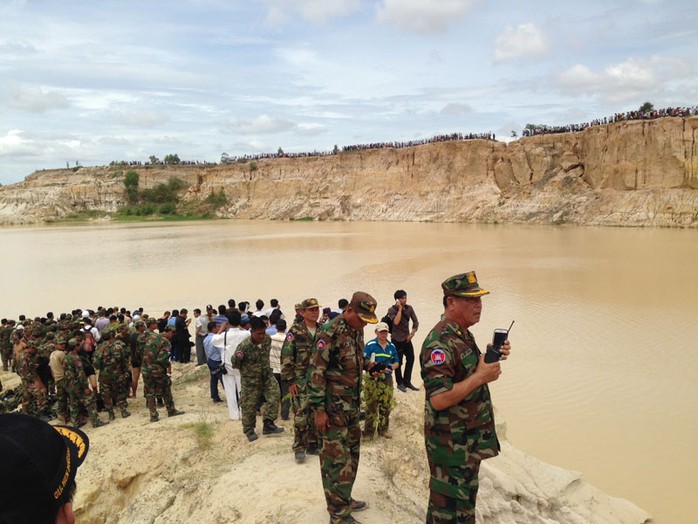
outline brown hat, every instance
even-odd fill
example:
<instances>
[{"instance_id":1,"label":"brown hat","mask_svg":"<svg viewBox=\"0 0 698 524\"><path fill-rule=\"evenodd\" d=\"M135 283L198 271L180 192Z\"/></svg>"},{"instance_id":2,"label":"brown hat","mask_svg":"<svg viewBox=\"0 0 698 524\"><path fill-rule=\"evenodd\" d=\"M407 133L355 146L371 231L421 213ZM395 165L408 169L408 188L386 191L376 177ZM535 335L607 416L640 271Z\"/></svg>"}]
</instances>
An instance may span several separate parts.
<instances>
[{"instance_id":1,"label":"brown hat","mask_svg":"<svg viewBox=\"0 0 698 524\"><path fill-rule=\"evenodd\" d=\"M319 308L319 304L316 298L309 298L304 300L303 300L301 304L301 309L305 310L308 309L315 308Z\"/></svg>"},{"instance_id":2,"label":"brown hat","mask_svg":"<svg viewBox=\"0 0 698 524\"><path fill-rule=\"evenodd\" d=\"M368 323L373 324L377 323L378 319L375 313L377 302L372 296L365 292L357 291L353 295L349 305L354 310L362 320Z\"/></svg>"},{"instance_id":3,"label":"brown hat","mask_svg":"<svg viewBox=\"0 0 698 524\"><path fill-rule=\"evenodd\" d=\"M479 297L490 293L488 290L482 289L479 286L475 271L471 271L466 273L453 276L444 281L441 285L445 296L456 296L469 298Z\"/></svg>"}]
</instances>

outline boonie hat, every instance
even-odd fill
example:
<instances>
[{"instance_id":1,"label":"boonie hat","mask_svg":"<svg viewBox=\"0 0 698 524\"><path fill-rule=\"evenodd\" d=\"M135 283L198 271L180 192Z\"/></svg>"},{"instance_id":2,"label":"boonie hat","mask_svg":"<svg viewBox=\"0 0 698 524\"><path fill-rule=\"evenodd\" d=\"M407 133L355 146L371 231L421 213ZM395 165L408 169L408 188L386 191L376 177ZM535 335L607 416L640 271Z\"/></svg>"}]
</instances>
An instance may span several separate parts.
<instances>
[{"instance_id":1,"label":"boonie hat","mask_svg":"<svg viewBox=\"0 0 698 524\"><path fill-rule=\"evenodd\" d=\"M383 322L378 322L376 325L375 330L373 330L377 333L383 331L389 331L389 327L387 323Z\"/></svg>"},{"instance_id":2,"label":"boonie hat","mask_svg":"<svg viewBox=\"0 0 698 524\"><path fill-rule=\"evenodd\" d=\"M376 300L368 293L358 291L353 294L349 306L357 312L360 319L368 323L373 324L378 323L378 319L375 314L375 311L377 304Z\"/></svg>"},{"instance_id":3,"label":"boonie hat","mask_svg":"<svg viewBox=\"0 0 698 524\"><path fill-rule=\"evenodd\" d=\"M491 293L488 291L479 287L475 271L471 271L469 272L453 276L444 281L441 285L445 296L456 296L469 298L482 296Z\"/></svg>"},{"instance_id":4,"label":"boonie hat","mask_svg":"<svg viewBox=\"0 0 698 524\"><path fill-rule=\"evenodd\" d=\"M303 300L301 304L301 309L319 308L319 304L316 298L308 298L304 300Z\"/></svg>"},{"instance_id":5,"label":"boonie hat","mask_svg":"<svg viewBox=\"0 0 698 524\"><path fill-rule=\"evenodd\" d=\"M49 510L58 508L69 501L71 486L75 479L78 467L83 463L89 448L89 438L81 431L72 427L58 425L54 426L26 414L13 413L0 415L0 462L5 472L0 478L0 522L30 522Z\"/></svg>"}]
</instances>

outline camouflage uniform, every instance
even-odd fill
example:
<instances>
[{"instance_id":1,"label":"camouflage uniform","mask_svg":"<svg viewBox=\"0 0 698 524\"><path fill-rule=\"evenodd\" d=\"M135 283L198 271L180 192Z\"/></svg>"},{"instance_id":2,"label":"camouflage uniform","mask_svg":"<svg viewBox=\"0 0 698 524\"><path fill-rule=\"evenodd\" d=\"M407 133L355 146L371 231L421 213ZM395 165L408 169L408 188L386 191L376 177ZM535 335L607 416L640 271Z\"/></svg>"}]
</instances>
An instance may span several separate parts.
<instances>
[{"instance_id":1,"label":"camouflage uniform","mask_svg":"<svg viewBox=\"0 0 698 524\"><path fill-rule=\"evenodd\" d=\"M292 448L294 452L304 451L308 449L314 450L318 448L318 438L308 402L306 383L311 354L314 347L315 337L309 333L307 325L303 322L293 324L287 335L281 351L281 377L284 382L298 385L298 395L292 399L294 418L294 440Z\"/></svg>"},{"instance_id":2,"label":"camouflage uniform","mask_svg":"<svg viewBox=\"0 0 698 524\"><path fill-rule=\"evenodd\" d=\"M82 360L76 352L72 351L66 355L64 362L64 376L65 388L68 395L68 400L71 422L75 426L81 425L79 421L79 411L81 405L85 407L94 428L104 424L98 418L95 395L89 386L89 384ZM74 338L69 341L77 344Z\"/></svg>"},{"instance_id":3,"label":"camouflage uniform","mask_svg":"<svg viewBox=\"0 0 698 524\"><path fill-rule=\"evenodd\" d=\"M0 357L2 361L3 370L7 372L10 368L10 364L12 359L12 354L13 346L11 342L11 337L14 326L8 323L0 329Z\"/></svg>"},{"instance_id":4,"label":"camouflage uniform","mask_svg":"<svg viewBox=\"0 0 698 524\"><path fill-rule=\"evenodd\" d=\"M128 379L129 350L122 341L113 338L113 332L109 333L105 331L104 337L108 339L98 345L93 358L95 368L99 370L99 387L105 408L109 414L110 421L114 419L114 400L120 409L123 419L131 414L127 411Z\"/></svg>"},{"instance_id":5,"label":"camouflage uniform","mask_svg":"<svg viewBox=\"0 0 698 524\"><path fill-rule=\"evenodd\" d=\"M262 410L263 419L265 424L274 423L278 415L280 400L280 392L278 384L273 374L270 364L269 355L271 347L271 339L268 335L264 335L264 341L259 345L255 344L249 336L239 344L231 358L232 367L240 370L241 378L241 404L242 426L243 432L247 435L255 431L257 407L264 396L265 404Z\"/></svg>"},{"instance_id":6,"label":"camouflage uniform","mask_svg":"<svg viewBox=\"0 0 698 524\"><path fill-rule=\"evenodd\" d=\"M171 348L170 342L164 335L153 332L145 332L144 351L141 366L141 370L144 381L144 394L146 398L146 404L149 410L151 423L156 421L160 418L156 408L156 397L162 397L169 416L174 416L182 413L175 409L171 388L171 380L168 373L170 366L169 360ZM164 329L170 331L169 326Z\"/></svg>"},{"instance_id":7,"label":"camouflage uniform","mask_svg":"<svg viewBox=\"0 0 698 524\"><path fill-rule=\"evenodd\" d=\"M475 523L475 504L479 484L478 475L481 460L497 456L499 449L499 444L495 431L494 417L489 390L486 384L477 388L458 403L439 412L432 407L430 397L451 390L455 383L463 381L475 372L481 353L470 331L462 328L459 324L442 316L441 320L428 334L423 344L420 357L423 380L426 392L425 405L425 442L430 472L430 497L426 523ZM452 277L442 284L445 293L465 297L477 297L487 292L478 288L475 274L471 273Z\"/></svg>"},{"instance_id":8,"label":"camouflage uniform","mask_svg":"<svg viewBox=\"0 0 698 524\"><path fill-rule=\"evenodd\" d=\"M357 472L360 453L361 431L359 423L361 379L363 364L363 332L352 329L346 322L343 316L339 316L319 327L315 345L308 371L307 395L312 410L326 413L329 418L329 428L321 437L320 461L323 487L331 522L354 522L351 516L352 491Z\"/></svg>"},{"instance_id":9,"label":"camouflage uniform","mask_svg":"<svg viewBox=\"0 0 698 524\"><path fill-rule=\"evenodd\" d=\"M48 405L46 388L41 381L38 372L38 354L35 348L28 346L23 352L19 362L18 369L19 375L22 381L23 392L22 401L22 408L25 413L36 416L40 416L45 413Z\"/></svg>"}]
</instances>

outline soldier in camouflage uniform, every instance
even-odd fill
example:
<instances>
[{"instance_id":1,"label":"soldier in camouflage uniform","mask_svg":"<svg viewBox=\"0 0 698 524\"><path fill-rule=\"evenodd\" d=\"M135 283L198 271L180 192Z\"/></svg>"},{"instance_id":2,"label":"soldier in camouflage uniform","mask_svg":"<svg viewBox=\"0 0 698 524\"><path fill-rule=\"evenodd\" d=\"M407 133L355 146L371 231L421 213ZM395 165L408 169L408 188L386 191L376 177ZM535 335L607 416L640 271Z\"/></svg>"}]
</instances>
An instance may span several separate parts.
<instances>
[{"instance_id":1,"label":"soldier in camouflage uniform","mask_svg":"<svg viewBox=\"0 0 698 524\"><path fill-rule=\"evenodd\" d=\"M2 319L2 326L0 329L0 357L2 361L3 371L8 371L11 369L12 351L11 335L14 328L14 321L12 320Z\"/></svg>"},{"instance_id":2,"label":"soldier in camouflage uniform","mask_svg":"<svg viewBox=\"0 0 698 524\"><path fill-rule=\"evenodd\" d=\"M263 320L258 317L252 317L250 336L240 343L231 358L231 364L234 369L239 369L241 376L241 404L242 428L250 443L258 438L255 431L257 407L264 397L265 403L262 409L263 421L263 435L270 435L283 432L284 428L279 428L275 424L279 409L280 397L280 389L271 369L269 357L271 346L271 337L265 333L266 326Z\"/></svg>"},{"instance_id":3,"label":"soldier in camouflage uniform","mask_svg":"<svg viewBox=\"0 0 698 524\"><path fill-rule=\"evenodd\" d=\"M361 431L359 423L361 382L362 370L375 366L363 358L364 341L363 330L367 323L376 324L378 320L375 314L376 302L372 296L363 292L356 292L344 312L322 326L316 337L315 347L308 370L307 389L309 402L314 414L314 421L321 438L320 458L322 481L331 524L339 523L348 524L358 522L351 515L352 511L359 511L367 507L367 503L352 499L352 490L358 467L360 453Z\"/></svg>"},{"instance_id":4,"label":"soldier in camouflage uniform","mask_svg":"<svg viewBox=\"0 0 698 524\"><path fill-rule=\"evenodd\" d=\"M104 406L108 413L110 421L115 419L114 408L115 403L119 408L123 419L130 415L127 409L128 377L129 350L121 341L116 339L114 329L106 328L93 356L94 367L99 371L99 387Z\"/></svg>"},{"instance_id":5,"label":"soldier in camouflage uniform","mask_svg":"<svg viewBox=\"0 0 698 524\"><path fill-rule=\"evenodd\" d=\"M287 334L281 352L281 379L288 384L287 388L292 397L292 402L294 417L294 440L292 448L297 462L302 463L305 459L305 453L312 454L318 454L318 442L317 431L310 419L311 415L308 402L306 387L307 372L310 361L310 357L313 350L319 314L319 305L317 299L309 298L302 301L300 311L303 321L293 325Z\"/></svg>"},{"instance_id":6,"label":"soldier in camouflage uniform","mask_svg":"<svg viewBox=\"0 0 698 524\"><path fill-rule=\"evenodd\" d=\"M23 392L22 403L23 412L38 417L44 417L48 405L47 394L47 390L38 373L39 367L39 357L34 340L23 350L18 365L18 370L22 383Z\"/></svg>"},{"instance_id":7,"label":"soldier in camouflage uniform","mask_svg":"<svg viewBox=\"0 0 698 524\"><path fill-rule=\"evenodd\" d=\"M99 427L107 424L99 420L96 408L96 402L95 395L90 387L87 375L86 375L83 362L78 353L79 349L79 343L77 339L71 338L68 342L69 351L64 360L64 379L68 400L71 422L71 424L77 427L83 426L85 422L81 422L79 414L80 407L84 406L90 418L93 427Z\"/></svg>"},{"instance_id":8,"label":"soldier in camouflage uniform","mask_svg":"<svg viewBox=\"0 0 698 524\"><path fill-rule=\"evenodd\" d=\"M426 522L430 524L463 523L474 524L480 461L498 455L499 448L489 390L487 384L498 379L501 372L500 362L486 363L469 328L480 320L482 306L481 297L489 292L479 287L474 271L451 277L442 283L444 312L441 319L426 337L422 347L420 358L425 389L425 441L430 473L430 495ZM509 355L511 345L507 342L500 348L504 359Z\"/></svg>"},{"instance_id":9,"label":"soldier in camouflage uniform","mask_svg":"<svg viewBox=\"0 0 698 524\"><path fill-rule=\"evenodd\" d=\"M158 422L159 416L156 406L156 396L162 396L169 417L185 414L175 408L171 390L171 380L169 374L171 370L171 365L169 360L171 348L170 340L174 336L175 330L173 326L166 326L161 334L150 331L146 332L146 337L144 341L144 351L141 366L141 371L144 381L144 392L146 399L146 404L150 413L150 422Z\"/></svg>"}]
</instances>

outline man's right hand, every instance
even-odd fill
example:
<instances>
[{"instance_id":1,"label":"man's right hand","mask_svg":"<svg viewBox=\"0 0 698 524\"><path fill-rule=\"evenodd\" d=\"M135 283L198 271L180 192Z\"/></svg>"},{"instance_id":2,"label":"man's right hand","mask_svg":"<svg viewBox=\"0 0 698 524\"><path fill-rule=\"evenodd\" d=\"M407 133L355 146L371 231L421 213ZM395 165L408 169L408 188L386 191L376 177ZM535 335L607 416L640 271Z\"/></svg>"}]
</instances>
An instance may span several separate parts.
<instances>
[{"instance_id":1,"label":"man's right hand","mask_svg":"<svg viewBox=\"0 0 698 524\"><path fill-rule=\"evenodd\" d=\"M330 426L329 422L329 418L326 412L322 411L315 411L314 419L315 423L317 429L320 434L324 434Z\"/></svg>"},{"instance_id":2,"label":"man's right hand","mask_svg":"<svg viewBox=\"0 0 698 524\"><path fill-rule=\"evenodd\" d=\"M288 392L294 397L298 396L299 392L299 390L298 392L299 387L297 383L292 383L292 384L288 386Z\"/></svg>"}]
</instances>

